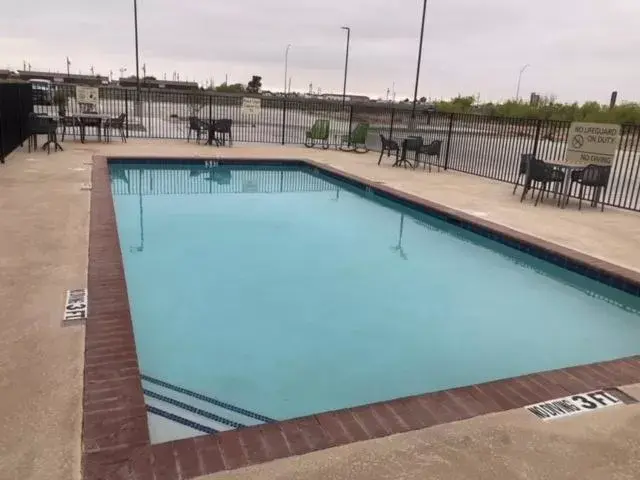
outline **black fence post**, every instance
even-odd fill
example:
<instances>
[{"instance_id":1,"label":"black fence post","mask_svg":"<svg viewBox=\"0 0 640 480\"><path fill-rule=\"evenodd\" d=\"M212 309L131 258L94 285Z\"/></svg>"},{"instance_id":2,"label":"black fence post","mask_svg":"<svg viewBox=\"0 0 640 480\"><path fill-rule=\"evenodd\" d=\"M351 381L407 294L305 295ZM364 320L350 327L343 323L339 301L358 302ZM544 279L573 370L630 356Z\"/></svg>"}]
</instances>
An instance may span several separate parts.
<instances>
[{"instance_id":1,"label":"black fence post","mask_svg":"<svg viewBox=\"0 0 640 480\"><path fill-rule=\"evenodd\" d=\"M129 122L128 101L128 90L125 90L125 116L126 120L125 125L126 134L126 138L129 138Z\"/></svg>"},{"instance_id":2,"label":"black fence post","mask_svg":"<svg viewBox=\"0 0 640 480\"><path fill-rule=\"evenodd\" d=\"M536 158L537 154L538 146L542 124L542 119L538 119L536 123L535 139L534 140L533 152L532 153L534 158Z\"/></svg>"},{"instance_id":3,"label":"black fence post","mask_svg":"<svg viewBox=\"0 0 640 480\"><path fill-rule=\"evenodd\" d=\"M285 146L285 140L286 120L286 97L287 96L283 97L283 104L282 125L282 133L281 144Z\"/></svg>"},{"instance_id":4,"label":"black fence post","mask_svg":"<svg viewBox=\"0 0 640 480\"><path fill-rule=\"evenodd\" d=\"M391 115L389 131L389 139L392 139L393 133L393 129L395 113L395 110L392 106L391 111Z\"/></svg>"},{"instance_id":5,"label":"black fence post","mask_svg":"<svg viewBox=\"0 0 640 480\"><path fill-rule=\"evenodd\" d=\"M353 109L353 104L350 104L349 122L347 136L348 134L348 143L347 147L350 147L350 143L352 127L353 117L353 113L354 107Z\"/></svg>"},{"instance_id":6,"label":"black fence post","mask_svg":"<svg viewBox=\"0 0 640 480\"><path fill-rule=\"evenodd\" d=\"M446 151L444 165L445 172L448 168L448 164L450 152L451 139L452 135L454 119L456 114L452 112L450 115L448 130L447 138Z\"/></svg>"},{"instance_id":7,"label":"black fence post","mask_svg":"<svg viewBox=\"0 0 640 480\"><path fill-rule=\"evenodd\" d=\"M209 94L208 117L209 124L211 124L212 120L212 96L213 95Z\"/></svg>"}]
</instances>

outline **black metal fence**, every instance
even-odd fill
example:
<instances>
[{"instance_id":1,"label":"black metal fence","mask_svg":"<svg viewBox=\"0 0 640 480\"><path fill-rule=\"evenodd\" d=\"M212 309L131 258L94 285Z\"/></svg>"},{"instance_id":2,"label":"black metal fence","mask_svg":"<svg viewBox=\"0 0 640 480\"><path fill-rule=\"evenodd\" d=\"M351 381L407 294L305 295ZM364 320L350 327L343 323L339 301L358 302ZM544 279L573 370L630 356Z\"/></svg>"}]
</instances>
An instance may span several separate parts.
<instances>
[{"instance_id":1,"label":"black metal fence","mask_svg":"<svg viewBox=\"0 0 640 480\"><path fill-rule=\"evenodd\" d=\"M318 118L330 120L330 144L335 145L360 122L367 122L371 125L366 143L370 149L380 151L380 133L399 141L411 135L420 135L427 141L442 140L441 162L446 168L507 182L516 182L521 153L533 153L545 160L557 160L563 158L569 131L570 122L494 117L469 114L434 113L425 108L419 108L416 117L412 118L410 105L370 104L350 104L343 106L340 102L294 97L262 97L260 114L253 116L242 115L243 96L200 91L196 92L183 92L143 89L138 100L135 89L100 87L97 111L111 115L127 114L126 134L131 137L187 139L189 134L189 117L194 116L206 121L224 118L233 120L233 139L237 142L304 144L305 134ZM640 160L639 156L640 126L623 126L623 133L613 166L605 203L627 209L640 210ZM82 107L75 102L73 90L69 90L64 105L68 114L79 112ZM37 106L36 110L57 114L58 105Z\"/></svg>"},{"instance_id":2,"label":"black metal fence","mask_svg":"<svg viewBox=\"0 0 640 480\"><path fill-rule=\"evenodd\" d=\"M29 113L33 111L32 94L32 88L30 84L26 83L4 83L0 82L0 163L4 163L6 156L27 139L29 132L29 128L28 123Z\"/></svg>"}]
</instances>

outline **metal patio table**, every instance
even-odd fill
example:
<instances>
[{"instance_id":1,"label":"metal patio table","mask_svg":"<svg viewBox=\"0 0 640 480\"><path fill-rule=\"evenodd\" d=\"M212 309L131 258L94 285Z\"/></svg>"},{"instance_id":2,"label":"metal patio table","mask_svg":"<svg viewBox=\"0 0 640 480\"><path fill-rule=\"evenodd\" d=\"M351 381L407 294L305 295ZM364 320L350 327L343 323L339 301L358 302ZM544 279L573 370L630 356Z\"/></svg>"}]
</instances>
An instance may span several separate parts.
<instances>
[{"instance_id":1,"label":"metal patio table","mask_svg":"<svg viewBox=\"0 0 640 480\"><path fill-rule=\"evenodd\" d=\"M545 161L546 164L554 168L561 169L565 174L561 192L560 197L560 205L563 209L568 201L569 194L570 194L569 190L571 183L571 173L574 171L582 170L587 166L583 164L573 164L562 161Z\"/></svg>"},{"instance_id":2,"label":"metal patio table","mask_svg":"<svg viewBox=\"0 0 640 480\"><path fill-rule=\"evenodd\" d=\"M81 143L85 143L86 130L85 130L87 126L95 127L94 122L98 123L97 124L98 132L98 141L102 141L102 132L104 125L107 120L111 118L109 115L96 113L83 113L79 114L74 114L68 115L77 121L80 128L80 137Z\"/></svg>"}]
</instances>

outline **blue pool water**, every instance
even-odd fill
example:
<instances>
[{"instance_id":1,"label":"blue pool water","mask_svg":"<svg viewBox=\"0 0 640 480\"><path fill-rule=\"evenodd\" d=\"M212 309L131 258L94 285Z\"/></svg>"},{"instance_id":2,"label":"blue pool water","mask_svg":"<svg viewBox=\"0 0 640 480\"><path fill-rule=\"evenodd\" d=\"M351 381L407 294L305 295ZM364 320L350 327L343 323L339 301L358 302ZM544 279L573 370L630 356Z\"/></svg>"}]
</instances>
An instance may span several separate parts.
<instances>
[{"instance_id":1,"label":"blue pool water","mask_svg":"<svg viewBox=\"0 0 640 480\"><path fill-rule=\"evenodd\" d=\"M277 420L523 374L632 355L640 353L640 302L634 297L439 220L297 168L204 167L137 165L111 165L116 213L141 372L152 378Z\"/></svg>"}]
</instances>

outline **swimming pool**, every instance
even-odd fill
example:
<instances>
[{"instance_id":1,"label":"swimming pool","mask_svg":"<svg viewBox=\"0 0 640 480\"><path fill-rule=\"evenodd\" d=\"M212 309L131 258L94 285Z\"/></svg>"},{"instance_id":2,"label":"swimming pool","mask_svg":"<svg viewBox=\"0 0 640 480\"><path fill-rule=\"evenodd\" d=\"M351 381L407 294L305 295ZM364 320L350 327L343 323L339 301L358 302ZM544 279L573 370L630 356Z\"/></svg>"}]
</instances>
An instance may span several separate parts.
<instances>
[{"instance_id":1,"label":"swimming pool","mask_svg":"<svg viewBox=\"0 0 640 480\"><path fill-rule=\"evenodd\" d=\"M638 298L429 215L303 166L121 164L111 165L112 189L145 399L149 409L153 442L300 416L552 369L638 354L640 327Z\"/></svg>"}]
</instances>

